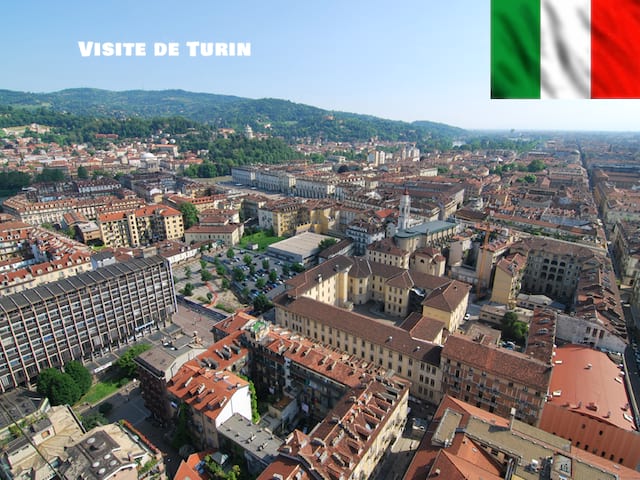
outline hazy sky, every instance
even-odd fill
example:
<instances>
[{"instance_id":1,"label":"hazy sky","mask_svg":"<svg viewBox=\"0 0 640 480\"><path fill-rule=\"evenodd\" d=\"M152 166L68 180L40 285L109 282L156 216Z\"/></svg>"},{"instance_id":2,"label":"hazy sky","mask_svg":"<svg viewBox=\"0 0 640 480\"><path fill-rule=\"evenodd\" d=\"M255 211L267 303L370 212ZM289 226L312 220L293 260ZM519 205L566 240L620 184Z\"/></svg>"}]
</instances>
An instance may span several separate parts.
<instances>
[{"instance_id":1,"label":"hazy sky","mask_svg":"<svg viewBox=\"0 0 640 480\"><path fill-rule=\"evenodd\" d=\"M117 90L141 89L150 90L175 89L233 95L252 98L280 98L324 108L368 114L399 120L432 120L467 128L480 128L624 130L640 131L640 100L489 100L489 0L260 0L173 0L109 0L104 2L72 0L25 0L4 2L2 8L0 89L47 92L76 87L90 87ZM81 57L78 41L113 42L145 42L147 50L145 57ZM186 41L216 42L251 42L251 57L189 57ZM154 42L179 42L179 57L157 57L152 54Z\"/></svg>"}]
</instances>

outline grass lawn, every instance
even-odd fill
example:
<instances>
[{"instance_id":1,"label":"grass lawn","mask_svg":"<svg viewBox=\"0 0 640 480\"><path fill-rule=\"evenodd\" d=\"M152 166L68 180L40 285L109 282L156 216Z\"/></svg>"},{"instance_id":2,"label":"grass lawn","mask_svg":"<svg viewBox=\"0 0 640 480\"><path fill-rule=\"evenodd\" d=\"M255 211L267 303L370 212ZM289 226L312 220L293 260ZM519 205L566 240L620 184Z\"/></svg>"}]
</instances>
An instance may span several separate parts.
<instances>
[{"instance_id":1,"label":"grass lawn","mask_svg":"<svg viewBox=\"0 0 640 480\"><path fill-rule=\"evenodd\" d=\"M245 235L241 240L239 244L241 248L247 248L247 245L254 243L259 245L259 251L264 251L271 244L279 241L284 240L285 237L267 236L264 231L260 231L250 235Z\"/></svg>"},{"instance_id":2,"label":"grass lawn","mask_svg":"<svg viewBox=\"0 0 640 480\"><path fill-rule=\"evenodd\" d=\"M116 379L97 382L89 390L78 402L80 404L87 402L91 404L94 404L111 394L115 392L129 381L129 380L125 378L123 379Z\"/></svg>"}]
</instances>

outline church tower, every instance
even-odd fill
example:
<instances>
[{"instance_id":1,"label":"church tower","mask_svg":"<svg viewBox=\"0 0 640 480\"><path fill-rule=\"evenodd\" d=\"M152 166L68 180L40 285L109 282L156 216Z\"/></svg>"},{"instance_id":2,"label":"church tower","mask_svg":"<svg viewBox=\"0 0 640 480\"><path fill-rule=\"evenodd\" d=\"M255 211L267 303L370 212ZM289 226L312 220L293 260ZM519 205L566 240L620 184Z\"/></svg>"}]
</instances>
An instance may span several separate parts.
<instances>
[{"instance_id":1,"label":"church tower","mask_svg":"<svg viewBox=\"0 0 640 480\"><path fill-rule=\"evenodd\" d=\"M404 230L409 227L410 209L411 199L406 185L404 191L400 199L399 209L400 213L398 221L398 230Z\"/></svg>"}]
</instances>

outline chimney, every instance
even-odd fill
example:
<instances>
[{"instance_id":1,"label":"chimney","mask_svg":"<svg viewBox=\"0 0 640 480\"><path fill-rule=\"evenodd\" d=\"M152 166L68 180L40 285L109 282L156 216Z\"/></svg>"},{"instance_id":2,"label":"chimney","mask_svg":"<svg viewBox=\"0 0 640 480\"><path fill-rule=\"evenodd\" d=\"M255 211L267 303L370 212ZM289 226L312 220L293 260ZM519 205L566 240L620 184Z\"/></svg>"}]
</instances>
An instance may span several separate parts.
<instances>
[{"instance_id":1,"label":"chimney","mask_svg":"<svg viewBox=\"0 0 640 480\"><path fill-rule=\"evenodd\" d=\"M516 409L517 408L513 407L510 409L509 424L509 430L512 431L516 413Z\"/></svg>"}]
</instances>

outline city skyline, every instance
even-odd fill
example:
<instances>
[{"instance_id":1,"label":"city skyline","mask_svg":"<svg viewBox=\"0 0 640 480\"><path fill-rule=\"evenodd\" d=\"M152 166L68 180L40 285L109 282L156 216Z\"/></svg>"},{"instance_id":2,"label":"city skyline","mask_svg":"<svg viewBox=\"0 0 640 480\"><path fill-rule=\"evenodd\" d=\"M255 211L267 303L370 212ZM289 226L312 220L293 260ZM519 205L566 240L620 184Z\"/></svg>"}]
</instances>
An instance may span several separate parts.
<instances>
[{"instance_id":1,"label":"city skyline","mask_svg":"<svg viewBox=\"0 0 640 480\"><path fill-rule=\"evenodd\" d=\"M45 92L81 87L121 90L155 90L176 89L253 98L279 98L322 108L406 121L427 120L473 129L640 131L640 120L635 112L639 100L490 100L490 61L490 1L455 0L444 5L432 1L404 0L390 8L386 2L371 0L365 5L328 0L319 6L278 0L266 3L252 0L215 5L203 0L193 0L179 9L167 1L126 3L121 0L111 1L108 8L70 0L61 5L38 0L21 4L12 3L5 6L5 25L0 37L8 47L4 57L4 73L0 88L22 91ZM189 56L184 44L190 41L251 43L250 57ZM78 42L139 42L147 44L146 56L83 56ZM180 56L153 56L152 45L156 42L181 44Z\"/></svg>"}]
</instances>

